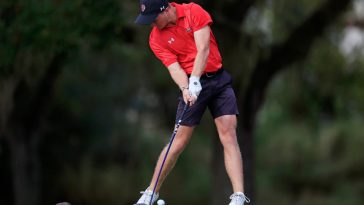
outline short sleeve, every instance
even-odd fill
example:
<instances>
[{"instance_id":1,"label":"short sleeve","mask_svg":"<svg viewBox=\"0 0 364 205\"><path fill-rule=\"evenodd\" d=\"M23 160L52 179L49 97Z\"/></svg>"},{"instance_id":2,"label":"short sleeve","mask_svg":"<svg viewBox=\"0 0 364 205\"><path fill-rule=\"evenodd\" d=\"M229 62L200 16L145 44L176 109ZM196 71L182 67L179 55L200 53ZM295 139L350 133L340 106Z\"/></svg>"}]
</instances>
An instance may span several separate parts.
<instances>
[{"instance_id":1,"label":"short sleeve","mask_svg":"<svg viewBox=\"0 0 364 205\"><path fill-rule=\"evenodd\" d=\"M151 49L158 59L160 59L163 64L167 67L173 63L177 62L177 56L167 48L163 46L162 42L160 42L154 35L153 37L153 32L152 32L149 39L149 44Z\"/></svg>"},{"instance_id":2,"label":"short sleeve","mask_svg":"<svg viewBox=\"0 0 364 205\"><path fill-rule=\"evenodd\" d=\"M191 9L191 21L192 21L191 25L192 29L194 32L199 30L207 25L211 25L213 21L212 20L208 12L203 9L200 5L196 4L192 4Z\"/></svg>"}]
</instances>

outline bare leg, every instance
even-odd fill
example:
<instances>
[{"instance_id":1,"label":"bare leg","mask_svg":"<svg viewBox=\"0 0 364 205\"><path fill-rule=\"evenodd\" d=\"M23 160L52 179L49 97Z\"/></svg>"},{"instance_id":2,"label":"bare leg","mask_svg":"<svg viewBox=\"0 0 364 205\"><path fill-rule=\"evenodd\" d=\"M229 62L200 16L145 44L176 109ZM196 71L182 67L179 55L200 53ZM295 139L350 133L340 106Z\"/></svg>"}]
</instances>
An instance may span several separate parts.
<instances>
[{"instance_id":1,"label":"bare leg","mask_svg":"<svg viewBox=\"0 0 364 205\"><path fill-rule=\"evenodd\" d=\"M156 192L158 193L160 189L160 188L169 172L172 170L179 156L182 152L188 143L192 135L192 134L194 127L190 127L184 126L181 125L178 129L175 138L171 147L160 176L158 184L156 188ZM166 145L162 151L157 162L154 172L152 180L148 189L153 191L153 188L157 179L160 168L163 161L163 159L167 150L168 144Z\"/></svg>"},{"instance_id":2,"label":"bare leg","mask_svg":"<svg viewBox=\"0 0 364 205\"><path fill-rule=\"evenodd\" d=\"M237 141L236 128L237 120L235 115L225 115L219 117L215 119L215 124L216 124L219 136L224 149L224 159L226 170L232 184L234 192L244 192L243 179L243 164L240 149Z\"/></svg>"}]
</instances>

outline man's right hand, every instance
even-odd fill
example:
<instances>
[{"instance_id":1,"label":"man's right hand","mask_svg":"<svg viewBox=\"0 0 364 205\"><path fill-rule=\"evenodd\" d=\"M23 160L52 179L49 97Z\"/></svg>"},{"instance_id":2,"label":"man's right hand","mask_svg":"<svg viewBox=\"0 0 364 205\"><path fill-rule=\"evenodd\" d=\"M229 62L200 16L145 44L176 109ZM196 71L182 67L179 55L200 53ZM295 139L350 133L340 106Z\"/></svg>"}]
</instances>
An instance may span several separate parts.
<instances>
[{"instance_id":1,"label":"man's right hand","mask_svg":"<svg viewBox=\"0 0 364 205\"><path fill-rule=\"evenodd\" d=\"M187 103L191 106L196 102L197 98L197 96L191 94L189 90L190 89L183 89L182 92L184 101L187 105Z\"/></svg>"}]
</instances>

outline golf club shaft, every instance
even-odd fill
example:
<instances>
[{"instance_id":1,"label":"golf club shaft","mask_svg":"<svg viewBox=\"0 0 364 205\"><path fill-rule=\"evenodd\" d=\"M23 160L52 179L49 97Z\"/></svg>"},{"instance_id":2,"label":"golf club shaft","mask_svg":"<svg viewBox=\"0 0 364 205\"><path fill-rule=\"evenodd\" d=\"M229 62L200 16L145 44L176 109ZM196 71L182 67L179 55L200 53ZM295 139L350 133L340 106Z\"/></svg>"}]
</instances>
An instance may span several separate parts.
<instances>
[{"instance_id":1,"label":"golf club shaft","mask_svg":"<svg viewBox=\"0 0 364 205\"><path fill-rule=\"evenodd\" d=\"M160 176L162 171L167 157L170 150L172 144L176 135L178 129L185 113L189 105L190 104L186 103L183 110L180 118L177 123L175 128L171 136L169 144L162 163L159 171L158 176L153 189L152 196L150 201L150 205L152 205L152 203L155 191L159 181Z\"/></svg>"}]
</instances>

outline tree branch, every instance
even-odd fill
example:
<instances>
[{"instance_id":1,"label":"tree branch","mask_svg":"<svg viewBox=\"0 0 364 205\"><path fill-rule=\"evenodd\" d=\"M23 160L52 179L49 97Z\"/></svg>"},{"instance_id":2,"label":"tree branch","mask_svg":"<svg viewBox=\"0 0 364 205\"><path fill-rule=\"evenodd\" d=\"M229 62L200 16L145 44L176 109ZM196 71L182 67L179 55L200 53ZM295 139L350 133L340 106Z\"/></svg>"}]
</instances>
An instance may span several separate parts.
<instances>
[{"instance_id":1,"label":"tree branch","mask_svg":"<svg viewBox=\"0 0 364 205\"><path fill-rule=\"evenodd\" d=\"M201 5L213 16L214 21L216 21L216 25L221 26L221 30L224 30L224 32L230 32L236 38L240 37L241 31L241 25L244 21L250 8L257 1L253 0L245 0L225 1L221 2L214 0L210 0L206 1L201 1Z\"/></svg>"},{"instance_id":2,"label":"tree branch","mask_svg":"<svg viewBox=\"0 0 364 205\"><path fill-rule=\"evenodd\" d=\"M30 109L28 114L25 120L25 129L26 133L32 133L39 123L47 107L53 96L52 93L57 80L61 72L61 70L64 60L66 57L66 52L61 52L54 57L48 67L45 74L38 85L35 95L30 105Z\"/></svg>"},{"instance_id":3,"label":"tree branch","mask_svg":"<svg viewBox=\"0 0 364 205\"><path fill-rule=\"evenodd\" d=\"M35 92L31 91L29 86L24 79L20 80L17 85L14 91L13 98L13 106L7 122L7 126L10 132L19 132L14 136L19 136L29 138L31 134L36 128L42 117L52 97L52 91L54 87L56 81L60 73L62 67L62 63L66 56L66 52L62 52L53 57L53 58L46 70L46 71L43 77L39 82L38 86L36 87Z\"/></svg>"},{"instance_id":4,"label":"tree branch","mask_svg":"<svg viewBox=\"0 0 364 205\"><path fill-rule=\"evenodd\" d=\"M243 22L250 8L256 1L254 0L240 0L236 1L232 1L234 2L228 1L224 1L223 5L222 12L227 18L236 24L239 25Z\"/></svg>"},{"instance_id":5,"label":"tree branch","mask_svg":"<svg viewBox=\"0 0 364 205\"><path fill-rule=\"evenodd\" d=\"M354 26L360 28L364 28L364 19L356 18L352 18L348 20L347 25L350 26Z\"/></svg>"},{"instance_id":6,"label":"tree branch","mask_svg":"<svg viewBox=\"0 0 364 205\"><path fill-rule=\"evenodd\" d=\"M251 80L247 88L246 94L243 100L243 110L245 119L243 119L243 127L250 127L254 124L256 111L257 112L264 101L265 92L267 86L276 73L282 70L294 62L299 61L305 58L314 42L317 38L323 34L325 29L335 22L335 19L339 17L348 7L352 0L343 0L339 1L333 0L328 0L315 12L293 31L286 41L279 45L273 46L271 50L271 56L268 58L259 60L252 74Z\"/></svg>"}]
</instances>

